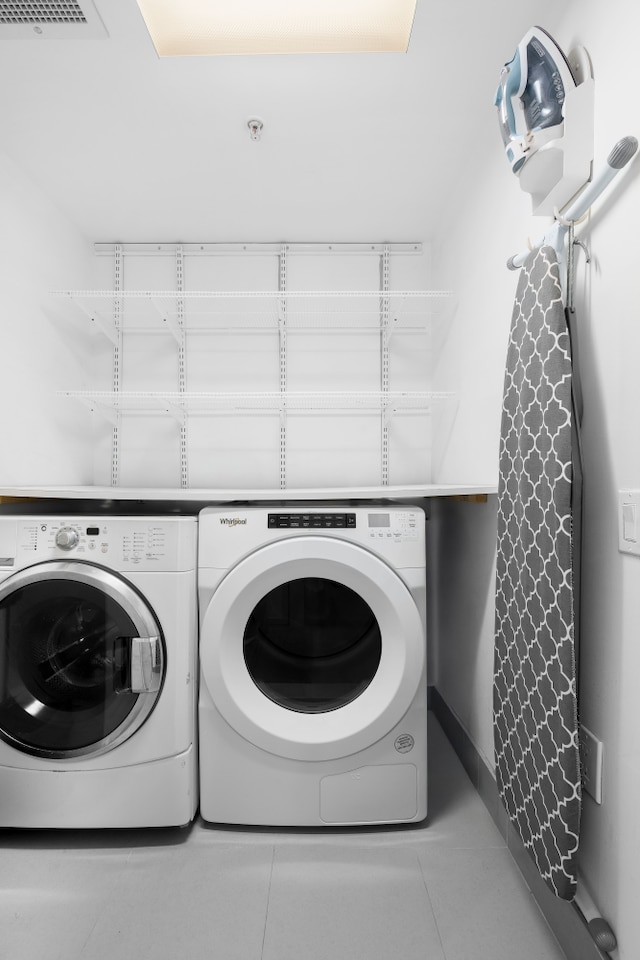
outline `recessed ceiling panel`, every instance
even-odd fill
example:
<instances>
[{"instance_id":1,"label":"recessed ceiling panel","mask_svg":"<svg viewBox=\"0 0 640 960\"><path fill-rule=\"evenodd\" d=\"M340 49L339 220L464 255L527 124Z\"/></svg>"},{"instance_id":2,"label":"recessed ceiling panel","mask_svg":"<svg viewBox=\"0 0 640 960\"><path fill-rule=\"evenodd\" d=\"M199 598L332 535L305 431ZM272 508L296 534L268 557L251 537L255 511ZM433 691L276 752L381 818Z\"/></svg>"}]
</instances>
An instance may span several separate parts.
<instances>
[{"instance_id":1,"label":"recessed ceiling panel","mask_svg":"<svg viewBox=\"0 0 640 960\"><path fill-rule=\"evenodd\" d=\"M407 51L417 0L282 0L155 0L138 0L139 6L159 56L198 56L248 54L403 52Z\"/></svg>"}]
</instances>

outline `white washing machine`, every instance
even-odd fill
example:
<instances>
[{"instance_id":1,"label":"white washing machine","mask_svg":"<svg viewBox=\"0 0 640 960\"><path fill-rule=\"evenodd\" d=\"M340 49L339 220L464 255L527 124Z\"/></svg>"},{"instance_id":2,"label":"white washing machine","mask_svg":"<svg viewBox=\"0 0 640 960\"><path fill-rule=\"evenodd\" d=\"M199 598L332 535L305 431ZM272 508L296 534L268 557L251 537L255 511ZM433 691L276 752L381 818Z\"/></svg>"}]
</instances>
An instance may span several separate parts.
<instances>
[{"instance_id":1,"label":"white washing machine","mask_svg":"<svg viewBox=\"0 0 640 960\"><path fill-rule=\"evenodd\" d=\"M197 679L197 517L115 516L100 513L81 515L0 515L0 826L31 828L153 827L187 825L195 815L198 800L196 743Z\"/></svg>"},{"instance_id":2,"label":"white washing machine","mask_svg":"<svg viewBox=\"0 0 640 960\"><path fill-rule=\"evenodd\" d=\"M201 816L211 822L253 825L363 825L412 822L425 819L427 802L427 745L425 515L414 506L319 506L206 508L200 515L199 564L200 634L200 689L199 700Z\"/></svg>"}]
</instances>

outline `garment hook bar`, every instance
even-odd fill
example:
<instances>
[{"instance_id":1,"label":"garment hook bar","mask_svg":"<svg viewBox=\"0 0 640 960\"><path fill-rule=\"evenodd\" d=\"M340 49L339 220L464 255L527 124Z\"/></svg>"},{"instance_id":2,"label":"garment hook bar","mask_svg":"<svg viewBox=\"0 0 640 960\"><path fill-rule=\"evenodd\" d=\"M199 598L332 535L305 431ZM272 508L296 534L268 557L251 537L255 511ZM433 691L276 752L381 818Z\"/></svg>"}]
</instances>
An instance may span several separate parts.
<instances>
[{"instance_id":1,"label":"garment hook bar","mask_svg":"<svg viewBox=\"0 0 640 960\"><path fill-rule=\"evenodd\" d=\"M555 248L559 263L564 260L564 241L570 223L574 223L585 215L593 203L602 193L623 167L627 165L638 149L638 140L632 136L627 136L617 142L610 153L602 170L587 184L577 198L557 216L552 225L542 238L533 245L533 249L548 245ZM523 265L530 251L528 250L510 257L507 262L508 269L517 270Z\"/></svg>"}]
</instances>

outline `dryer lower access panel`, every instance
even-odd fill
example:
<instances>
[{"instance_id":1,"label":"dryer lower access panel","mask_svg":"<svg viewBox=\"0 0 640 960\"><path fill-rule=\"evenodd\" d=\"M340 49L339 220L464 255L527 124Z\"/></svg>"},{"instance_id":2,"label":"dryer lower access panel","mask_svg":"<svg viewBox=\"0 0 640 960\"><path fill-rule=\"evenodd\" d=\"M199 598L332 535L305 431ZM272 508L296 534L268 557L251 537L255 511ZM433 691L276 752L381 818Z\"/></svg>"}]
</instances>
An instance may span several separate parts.
<instances>
[{"instance_id":1,"label":"dryer lower access panel","mask_svg":"<svg viewBox=\"0 0 640 960\"><path fill-rule=\"evenodd\" d=\"M418 812L418 768L412 763L403 763L362 767L345 773L323 777L320 783L320 817L323 822L337 824L357 821L376 823L415 820Z\"/></svg>"}]
</instances>

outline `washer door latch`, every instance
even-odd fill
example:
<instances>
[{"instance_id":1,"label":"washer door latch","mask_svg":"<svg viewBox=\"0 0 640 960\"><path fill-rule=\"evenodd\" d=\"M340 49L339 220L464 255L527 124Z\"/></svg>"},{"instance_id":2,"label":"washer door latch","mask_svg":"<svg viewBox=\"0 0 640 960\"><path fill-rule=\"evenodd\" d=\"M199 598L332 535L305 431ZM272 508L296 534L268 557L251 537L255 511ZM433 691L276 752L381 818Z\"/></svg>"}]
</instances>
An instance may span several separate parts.
<instances>
[{"instance_id":1,"label":"washer door latch","mask_svg":"<svg viewBox=\"0 0 640 960\"><path fill-rule=\"evenodd\" d=\"M155 692L160 688L162 666L160 637L156 636L131 638L131 655L130 662L131 692L138 693L150 693Z\"/></svg>"}]
</instances>

